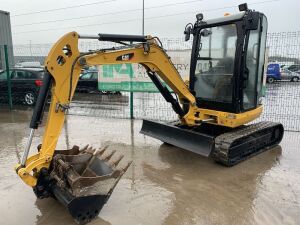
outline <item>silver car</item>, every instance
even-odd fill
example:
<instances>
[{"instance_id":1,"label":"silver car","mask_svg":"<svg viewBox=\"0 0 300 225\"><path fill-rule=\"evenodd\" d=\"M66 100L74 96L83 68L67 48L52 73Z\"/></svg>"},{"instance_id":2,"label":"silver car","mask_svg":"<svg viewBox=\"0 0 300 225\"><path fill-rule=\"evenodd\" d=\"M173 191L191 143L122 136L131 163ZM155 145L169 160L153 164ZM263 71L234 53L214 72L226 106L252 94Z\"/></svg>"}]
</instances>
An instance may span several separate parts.
<instances>
[{"instance_id":1,"label":"silver car","mask_svg":"<svg viewBox=\"0 0 300 225\"><path fill-rule=\"evenodd\" d=\"M281 80L288 80L292 82L298 82L300 79L300 71L294 72L295 71L290 71L290 70L286 68L282 68L281 73Z\"/></svg>"}]
</instances>

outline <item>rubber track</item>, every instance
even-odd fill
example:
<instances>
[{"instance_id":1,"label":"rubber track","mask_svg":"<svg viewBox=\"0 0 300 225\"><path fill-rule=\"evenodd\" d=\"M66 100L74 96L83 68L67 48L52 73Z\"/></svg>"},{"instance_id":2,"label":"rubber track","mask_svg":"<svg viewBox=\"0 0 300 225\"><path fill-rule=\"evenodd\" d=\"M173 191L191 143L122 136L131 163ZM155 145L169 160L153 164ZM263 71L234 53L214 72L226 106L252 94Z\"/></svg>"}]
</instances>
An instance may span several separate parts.
<instances>
[{"instance_id":1,"label":"rubber track","mask_svg":"<svg viewBox=\"0 0 300 225\"><path fill-rule=\"evenodd\" d=\"M218 162L226 166L232 166L240 162L260 153L277 144L280 142L283 136L283 128L282 124L278 123L270 122L260 122L258 123L249 125L235 130L230 132L225 133L216 137L215 140L215 148L212 157ZM234 142L252 137L252 142L256 137L257 141L256 143L257 145L252 151L245 154L243 150L238 157L230 158L230 151ZM275 140L269 140L262 142L259 141L259 135L263 135L265 134L272 133L279 128L281 132ZM260 146L261 144L266 146Z\"/></svg>"}]
</instances>

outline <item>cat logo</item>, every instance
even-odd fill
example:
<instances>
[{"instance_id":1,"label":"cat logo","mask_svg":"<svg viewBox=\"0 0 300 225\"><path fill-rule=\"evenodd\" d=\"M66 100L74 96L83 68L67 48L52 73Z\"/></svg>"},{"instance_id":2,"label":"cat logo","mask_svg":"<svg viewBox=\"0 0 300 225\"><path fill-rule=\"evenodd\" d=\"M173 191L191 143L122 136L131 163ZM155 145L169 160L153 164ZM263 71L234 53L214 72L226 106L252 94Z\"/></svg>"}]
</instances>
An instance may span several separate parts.
<instances>
[{"instance_id":1,"label":"cat logo","mask_svg":"<svg viewBox=\"0 0 300 225\"><path fill-rule=\"evenodd\" d=\"M127 54L123 55L122 56L122 60L125 61L129 60L129 55Z\"/></svg>"},{"instance_id":2,"label":"cat logo","mask_svg":"<svg viewBox=\"0 0 300 225\"><path fill-rule=\"evenodd\" d=\"M117 61L128 61L132 59L134 55L134 53L127 53L129 54L124 54L117 57L116 60Z\"/></svg>"}]
</instances>

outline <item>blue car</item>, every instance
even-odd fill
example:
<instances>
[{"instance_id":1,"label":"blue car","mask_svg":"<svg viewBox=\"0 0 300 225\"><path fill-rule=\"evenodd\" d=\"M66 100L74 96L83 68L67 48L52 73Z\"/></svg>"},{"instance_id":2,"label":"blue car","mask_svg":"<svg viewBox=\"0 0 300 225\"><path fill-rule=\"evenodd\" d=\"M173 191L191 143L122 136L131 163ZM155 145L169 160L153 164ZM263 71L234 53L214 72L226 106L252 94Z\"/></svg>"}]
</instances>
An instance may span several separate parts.
<instances>
[{"instance_id":1,"label":"blue car","mask_svg":"<svg viewBox=\"0 0 300 225\"><path fill-rule=\"evenodd\" d=\"M280 68L281 69L279 64L277 63L270 63L269 65L268 63L267 72L267 83L273 83L277 80L281 80L281 72Z\"/></svg>"},{"instance_id":2,"label":"blue car","mask_svg":"<svg viewBox=\"0 0 300 225\"><path fill-rule=\"evenodd\" d=\"M267 72L267 83L273 83L276 81L280 80L284 80L294 82L298 82L300 79L300 75L299 71L296 72L289 69L290 68L296 68L297 65L292 65L288 67L281 67L280 64L276 63L271 63L268 65Z\"/></svg>"}]
</instances>

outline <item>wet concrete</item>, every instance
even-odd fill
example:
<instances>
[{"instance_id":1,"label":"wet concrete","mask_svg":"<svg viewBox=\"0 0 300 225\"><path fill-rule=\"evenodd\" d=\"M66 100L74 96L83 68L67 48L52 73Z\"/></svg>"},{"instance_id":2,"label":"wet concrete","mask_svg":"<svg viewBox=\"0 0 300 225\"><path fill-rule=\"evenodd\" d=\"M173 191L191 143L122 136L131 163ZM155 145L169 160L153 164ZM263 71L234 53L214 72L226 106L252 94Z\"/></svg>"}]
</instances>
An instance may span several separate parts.
<instances>
[{"instance_id":1,"label":"wet concrete","mask_svg":"<svg viewBox=\"0 0 300 225\"><path fill-rule=\"evenodd\" d=\"M90 224L96 225L117 224L149 225L222 224L300 224L300 153L299 149L300 141L300 133L286 132L282 145L231 168L226 168L215 163L211 160L168 145L162 145L160 141L139 134L142 121L136 121L77 116L68 116L58 144L60 150L74 145L81 145L90 144L96 147L109 145L109 150L115 150L126 155L124 161L132 159L134 163L120 181L108 202L101 211L98 218ZM36 224L41 225L60 225L75 224L71 217L63 207L53 199L37 200L30 188L23 184L12 169L22 153L29 133L28 122L31 116L31 111L15 111L11 113L0 111L0 224L9 225L21 224L26 225ZM40 143L43 127L37 131L32 150Z\"/></svg>"}]
</instances>

